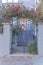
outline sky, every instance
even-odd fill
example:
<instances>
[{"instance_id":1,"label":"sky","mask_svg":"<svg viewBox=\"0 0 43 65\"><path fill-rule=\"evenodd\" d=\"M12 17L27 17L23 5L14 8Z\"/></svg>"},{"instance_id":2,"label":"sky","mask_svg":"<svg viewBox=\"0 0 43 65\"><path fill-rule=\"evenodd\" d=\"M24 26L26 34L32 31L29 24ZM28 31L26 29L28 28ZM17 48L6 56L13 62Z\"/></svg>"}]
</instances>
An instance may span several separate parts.
<instances>
[{"instance_id":1,"label":"sky","mask_svg":"<svg viewBox=\"0 0 43 65\"><path fill-rule=\"evenodd\" d=\"M29 6L29 8L36 7L34 6L35 4L35 0L18 0L21 2L27 7Z\"/></svg>"}]
</instances>

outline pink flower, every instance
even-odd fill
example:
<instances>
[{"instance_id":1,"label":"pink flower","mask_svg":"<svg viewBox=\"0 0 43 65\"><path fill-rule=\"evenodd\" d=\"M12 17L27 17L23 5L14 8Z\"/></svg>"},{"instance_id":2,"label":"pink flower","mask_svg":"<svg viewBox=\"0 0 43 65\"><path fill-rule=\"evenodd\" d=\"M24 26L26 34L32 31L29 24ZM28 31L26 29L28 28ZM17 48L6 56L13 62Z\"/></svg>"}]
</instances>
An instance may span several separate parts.
<instances>
[{"instance_id":1,"label":"pink flower","mask_svg":"<svg viewBox=\"0 0 43 65\"><path fill-rule=\"evenodd\" d=\"M37 10L36 13L39 17L41 15L41 11L39 10Z\"/></svg>"}]
</instances>

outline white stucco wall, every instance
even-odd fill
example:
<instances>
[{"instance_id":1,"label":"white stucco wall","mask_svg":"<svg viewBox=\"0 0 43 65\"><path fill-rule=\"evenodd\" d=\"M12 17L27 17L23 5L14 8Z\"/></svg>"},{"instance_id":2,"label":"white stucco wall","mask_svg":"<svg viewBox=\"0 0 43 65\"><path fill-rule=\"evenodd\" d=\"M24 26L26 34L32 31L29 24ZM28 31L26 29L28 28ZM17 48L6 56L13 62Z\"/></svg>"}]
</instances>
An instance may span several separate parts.
<instances>
[{"instance_id":1,"label":"white stucco wall","mask_svg":"<svg viewBox=\"0 0 43 65\"><path fill-rule=\"evenodd\" d=\"M11 26L10 25L6 23L7 24L3 24L3 32L4 33L0 34L0 56L3 56L11 54L10 53L11 41Z\"/></svg>"},{"instance_id":2,"label":"white stucco wall","mask_svg":"<svg viewBox=\"0 0 43 65\"><path fill-rule=\"evenodd\" d=\"M38 36L37 40L37 44L38 50L38 55L43 56L43 23L40 23L38 26L38 31L37 38Z\"/></svg>"}]
</instances>

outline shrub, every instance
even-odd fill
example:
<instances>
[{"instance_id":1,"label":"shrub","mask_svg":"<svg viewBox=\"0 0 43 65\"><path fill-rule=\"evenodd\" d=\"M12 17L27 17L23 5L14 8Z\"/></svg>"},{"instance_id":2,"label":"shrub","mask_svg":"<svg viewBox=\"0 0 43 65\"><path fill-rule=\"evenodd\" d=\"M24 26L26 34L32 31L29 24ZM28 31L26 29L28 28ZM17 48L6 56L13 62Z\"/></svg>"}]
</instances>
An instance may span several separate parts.
<instances>
[{"instance_id":1,"label":"shrub","mask_svg":"<svg viewBox=\"0 0 43 65\"><path fill-rule=\"evenodd\" d=\"M28 43L28 50L30 54L37 54L37 42L36 44L35 40L31 41Z\"/></svg>"}]
</instances>

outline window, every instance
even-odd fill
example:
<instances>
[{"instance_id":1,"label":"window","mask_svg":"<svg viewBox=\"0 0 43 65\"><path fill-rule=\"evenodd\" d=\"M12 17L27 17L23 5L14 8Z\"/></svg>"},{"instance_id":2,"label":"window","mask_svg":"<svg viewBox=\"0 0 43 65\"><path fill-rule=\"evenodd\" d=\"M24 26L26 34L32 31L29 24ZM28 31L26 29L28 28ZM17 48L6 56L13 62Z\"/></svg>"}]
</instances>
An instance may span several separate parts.
<instances>
[{"instance_id":1,"label":"window","mask_svg":"<svg viewBox=\"0 0 43 65\"><path fill-rule=\"evenodd\" d=\"M18 0L2 0L2 3L8 3L6 2L11 3L18 3Z\"/></svg>"}]
</instances>

